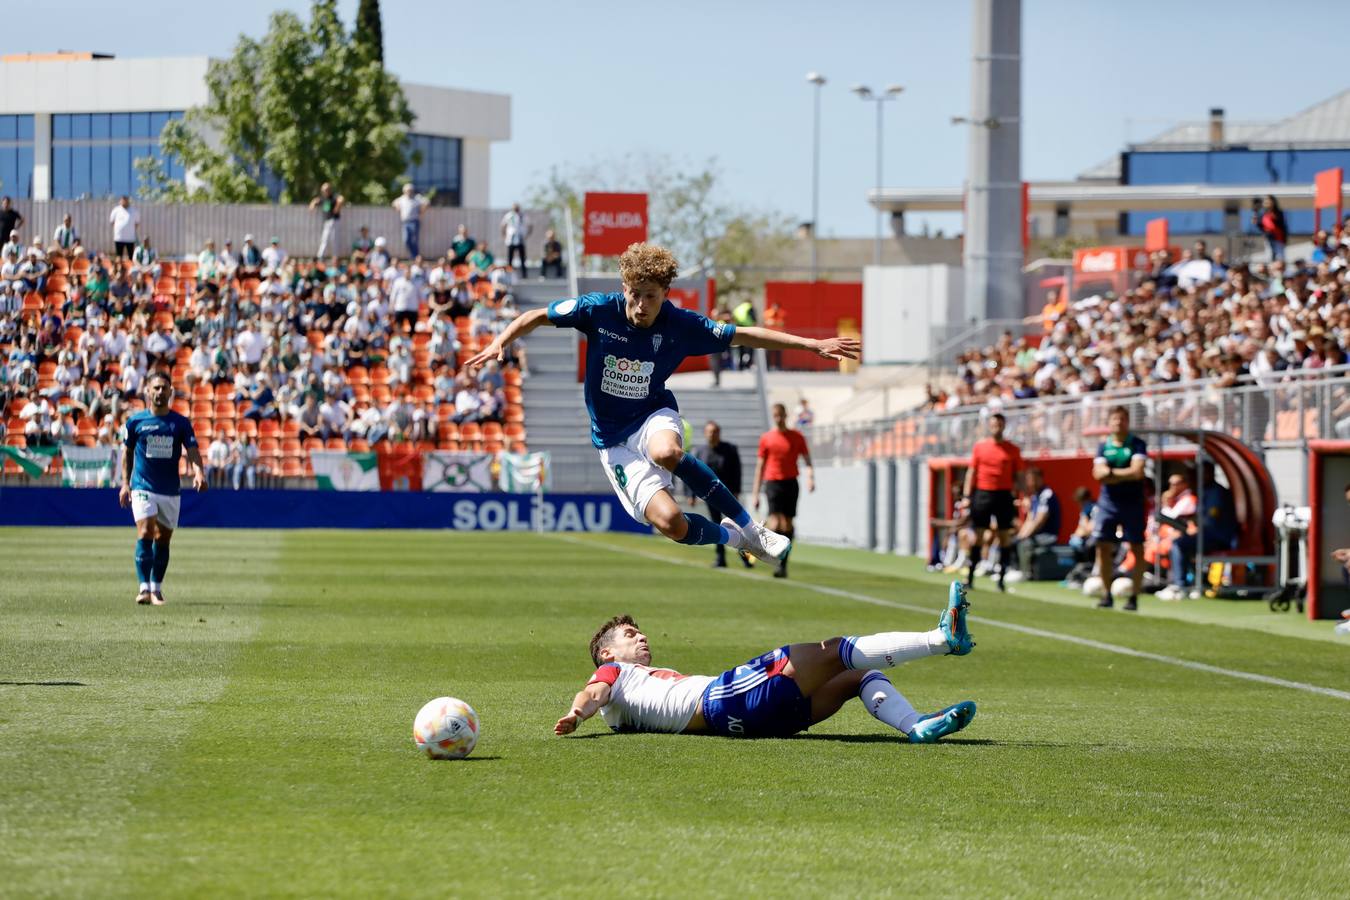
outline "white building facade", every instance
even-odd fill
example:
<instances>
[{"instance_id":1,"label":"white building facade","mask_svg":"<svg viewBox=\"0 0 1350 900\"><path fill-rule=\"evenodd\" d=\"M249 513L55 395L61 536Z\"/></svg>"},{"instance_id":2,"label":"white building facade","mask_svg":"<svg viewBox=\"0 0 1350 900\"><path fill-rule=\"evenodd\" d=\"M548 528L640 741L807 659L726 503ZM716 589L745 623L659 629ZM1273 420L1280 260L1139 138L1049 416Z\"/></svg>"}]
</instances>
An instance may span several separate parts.
<instances>
[{"instance_id":1,"label":"white building facade","mask_svg":"<svg viewBox=\"0 0 1350 900\"><path fill-rule=\"evenodd\" d=\"M139 182L133 162L146 156L163 159L157 138L166 122L209 100L206 79L209 57L119 59L88 54L66 53L0 57L0 194L32 200L94 198L136 194ZM489 205L491 143L510 139L510 96L406 83L402 87L415 118L409 134L409 145L421 152L421 161L406 173L421 191L436 189L438 204L481 208ZM165 161L171 177L185 179L181 166Z\"/></svg>"}]
</instances>

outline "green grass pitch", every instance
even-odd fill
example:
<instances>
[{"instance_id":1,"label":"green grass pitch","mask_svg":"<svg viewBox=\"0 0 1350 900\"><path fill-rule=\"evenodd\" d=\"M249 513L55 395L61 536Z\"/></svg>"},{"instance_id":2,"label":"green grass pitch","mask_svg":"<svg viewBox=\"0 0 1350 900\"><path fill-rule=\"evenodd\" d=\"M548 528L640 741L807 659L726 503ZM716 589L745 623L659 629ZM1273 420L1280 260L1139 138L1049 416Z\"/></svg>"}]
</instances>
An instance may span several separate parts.
<instances>
[{"instance_id":1,"label":"green grass pitch","mask_svg":"<svg viewBox=\"0 0 1350 900\"><path fill-rule=\"evenodd\" d=\"M1097 611L1055 587L1023 586L1011 597L980 588L972 597L978 648L970 657L923 660L892 672L893 681L922 710L974 698L980 712L968 730L935 746L908 746L853 704L803 737L781 740L610 734L596 718L574 738L554 738L551 727L590 672L585 645L600 620L629 611L649 633L658 664L710 675L787 641L934 627L945 586L910 560L800 547L789 582L706 569L711 553L641 537L185 530L176 537L164 608L134 606L133 529L0 529L0 892L3 896L462 896L571 895L741 896L771 891L808 896L1333 896L1350 885L1350 700L1127 655L1054 637L1065 635L1231 670L1350 691L1350 643L1331 640L1330 626L1269 613L1253 604L1144 602L1141 615ZM458 695L479 710L483 735L468 761L431 762L412 746L411 719L427 699ZM924 609L924 613L808 589L809 584Z\"/></svg>"}]
</instances>

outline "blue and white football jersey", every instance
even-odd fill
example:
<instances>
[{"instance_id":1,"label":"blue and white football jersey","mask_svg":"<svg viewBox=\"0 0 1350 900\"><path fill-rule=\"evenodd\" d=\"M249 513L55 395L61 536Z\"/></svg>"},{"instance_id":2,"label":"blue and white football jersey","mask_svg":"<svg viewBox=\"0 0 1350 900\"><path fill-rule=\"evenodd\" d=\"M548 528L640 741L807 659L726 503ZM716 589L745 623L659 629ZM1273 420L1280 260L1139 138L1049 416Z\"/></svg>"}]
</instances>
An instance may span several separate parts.
<instances>
[{"instance_id":1,"label":"blue and white football jersey","mask_svg":"<svg viewBox=\"0 0 1350 900\"><path fill-rule=\"evenodd\" d=\"M548 318L558 327L572 327L588 336L584 393L590 419L593 444L598 448L616 446L636 432L653 412L666 407L679 410L674 396L665 386L666 380L686 357L720 353L729 347L736 330L733 324L715 322L696 312L682 309L666 300L651 328L631 326L625 315L625 299L622 293L590 293L577 298L556 301L548 307Z\"/></svg>"},{"instance_id":2,"label":"blue and white football jersey","mask_svg":"<svg viewBox=\"0 0 1350 900\"><path fill-rule=\"evenodd\" d=\"M159 417L147 409L132 415L125 424L125 441L126 451L135 455L130 486L132 490L141 490L163 495L176 496L180 494L179 462L183 448L196 448L198 444L191 422L187 417L171 410Z\"/></svg>"}]
</instances>

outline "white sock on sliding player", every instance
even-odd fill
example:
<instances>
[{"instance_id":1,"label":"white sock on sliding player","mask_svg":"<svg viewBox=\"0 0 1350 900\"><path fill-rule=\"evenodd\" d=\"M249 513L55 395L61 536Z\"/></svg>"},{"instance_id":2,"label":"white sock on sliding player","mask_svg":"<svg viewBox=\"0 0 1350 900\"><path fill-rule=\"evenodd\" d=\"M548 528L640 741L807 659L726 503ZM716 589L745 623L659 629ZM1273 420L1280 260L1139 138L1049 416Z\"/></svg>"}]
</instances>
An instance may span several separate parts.
<instances>
[{"instance_id":1,"label":"white sock on sliding player","mask_svg":"<svg viewBox=\"0 0 1350 900\"><path fill-rule=\"evenodd\" d=\"M920 716L906 698L899 692L882 672L874 670L866 675L859 688L859 696L870 714L882 722L906 734L910 732Z\"/></svg>"},{"instance_id":2,"label":"white sock on sliding player","mask_svg":"<svg viewBox=\"0 0 1350 900\"><path fill-rule=\"evenodd\" d=\"M839 648L840 659L847 669L858 669L881 667L893 667L912 660L948 653L950 649L945 636L939 628L926 632L890 632L854 637L842 637Z\"/></svg>"}]
</instances>

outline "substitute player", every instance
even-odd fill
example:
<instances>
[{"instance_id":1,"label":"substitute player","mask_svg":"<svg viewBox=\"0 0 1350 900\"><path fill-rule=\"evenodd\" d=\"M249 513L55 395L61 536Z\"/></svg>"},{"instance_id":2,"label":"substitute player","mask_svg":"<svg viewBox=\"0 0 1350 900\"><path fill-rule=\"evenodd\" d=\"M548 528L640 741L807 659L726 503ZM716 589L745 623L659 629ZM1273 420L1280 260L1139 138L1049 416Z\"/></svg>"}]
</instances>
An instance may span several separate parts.
<instances>
[{"instance_id":1,"label":"substitute player","mask_svg":"<svg viewBox=\"0 0 1350 900\"><path fill-rule=\"evenodd\" d=\"M598 667L584 688L574 697L569 712L555 723L554 734L567 735L598 711L612 730L722 735L732 737L790 736L832 716L847 701L857 695L875 718L906 735L912 743L930 743L966 727L976 712L975 703L965 700L931 715L919 713L880 670L934 655L967 655L975 646L967 627L967 602L961 582L954 582L937 628L928 632L890 632L857 637L836 637L820 642L791 644L765 653L719 676L684 675L672 669L654 668L648 638L628 615L606 621L590 642L591 661Z\"/></svg>"},{"instance_id":2,"label":"substitute player","mask_svg":"<svg viewBox=\"0 0 1350 900\"><path fill-rule=\"evenodd\" d=\"M619 259L623 293L594 293L556 302L521 315L466 365L471 372L492 359L503 359L508 346L544 324L575 328L588 336L584 391L593 441L614 491L634 520L649 522L667 538L685 544L724 544L776 563L787 556L791 540L753 521L742 505L705 464L683 448L677 402L664 383L686 357L720 353L732 346L771 349L807 349L827 359L858 359L860 341L839 337L816 340L758 328L715 321L667 302L669 287L679 269L671 252L651 243L632 244ZM724 517L720 524L695 513L684 513L670 492L673 474Z\"/></svg>"},{"instance_id":3,"label":"substitute player","mask_svg":"<svg viewBox=\"0 0 1350 900\"><path fill-rule=\"evenodd\" d=\"M139 584L137 604L164 605L162 586L169 562L171 538L179 520L180 500L179 460L185 451L193 471L193 488L199 491L207 490L206 475L190 419L170 409L172 390L170 377L164 371L155 371L148 377L146 389L149 408L134 414L126 421L123 478L118 499L122 507L131 506L137 529L135 563Z\"/></svg>"},{"instance_id":4,"label":"substitute player","mask_svg":"<svg viewBox=\"0 0 1350 900\"><path fill-rule=\"evenodd\" d=\"M1099 446L1093 465L1092 475L1101 485L1094 521L1094 537L1097 543L1097 556L1104 594L1097 604L1097 608L1112 608L1111 586L1118 543L1125 542L1133 558L1131 595L1122 608L1126 611L1136 611L1143 574L1143 545L1146 517L1144 485L1147 465L1147 443L1129 432L1129 413L1126 407L1118 405L1108 411L1109 436Z\"/></svg>"},{"instance_id":5,"label":"substitute player","mask_svg":"<svg viewBox=\"0 0 1350 900\"><path fill-rule=\"evenodd\" d=\"M800 491L798 480L798 459L804 459L808 493L815 490L814 471L807 442L801 432L787 427L786 410L784 404L778 403L772 406L773 428L761 435L759 441L752 502L754 509L758 511L762 486L768 509L767 527L791 540L795 534L794 523ZM787 557L783 556L773 574L775 578L787 577Z\"/></svg>"},{"instance_id":6,"label":"substitute player","mask_svg":"<svg viewBox=\"0 0 1350 900\"><path fill-rule=\"evenodd\" d=\"M1005 578L1016 515L1013 492L1016 477L1023 464L1019 446L1003 438L1006 421L1002 413L994 413L989 420L989 436L975 443L964 483L964 495L971 498L971 526L976 532L970 558L966 587L973 587L976 569L987 533L995 538L1000 549L996 583L1000 591L1005 590Z\"/></svg>"}]
</instances>

